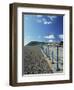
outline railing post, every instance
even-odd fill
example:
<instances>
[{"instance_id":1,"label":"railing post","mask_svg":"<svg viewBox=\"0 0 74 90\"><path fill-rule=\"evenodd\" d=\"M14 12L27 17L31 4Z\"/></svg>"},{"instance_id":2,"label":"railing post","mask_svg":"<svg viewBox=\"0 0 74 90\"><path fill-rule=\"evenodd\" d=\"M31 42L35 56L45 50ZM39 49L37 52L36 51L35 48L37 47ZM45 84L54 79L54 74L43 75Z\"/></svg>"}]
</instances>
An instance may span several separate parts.
<instances>
[{"instance_id":1,"label":"railing post","mask_svg":"<svg viewBox=\"0 0 74 90\"><path fill-rule=\"evenodd\" d=\"M48 57L48 48L46 46L46 54Z\"/></svg>"},{"instance_id":2,"label":"railing post","mask_svg":"<svg viewBox=\"0 0 74 90\"><path fill-rule=\"evenodd\" d=\"M53 57L53 50L52 53L52 64L54 64Z\"/></svg>"},{"instance_id":3,"label":"railing post","mask_svg":"<svg viewBox=\"0 0 74 90\"><path fill-rule=\"evenodd\" d=\"M50 52L49 48L50 48L48 44L48 55L50 59Z\"/></svg>"},{"instance_id":4,"label":"railing post","mask_svg":"<svg viewBox=\"0 0 74 90\"><path fill-rule=\"evenodd\" d=\"M48 46L47 44L47 57L49 55Z\"/></svg>"},{"instance_id":5,"label":"railing post","mask_svg":"<svg viewBox=\"0 0 74 90\"><path fill-rule=\"evenodd\" d=\"M58 59L58 50L59 46L57 46L57 71L60 71Z\"/></svg>"}]
</instances>

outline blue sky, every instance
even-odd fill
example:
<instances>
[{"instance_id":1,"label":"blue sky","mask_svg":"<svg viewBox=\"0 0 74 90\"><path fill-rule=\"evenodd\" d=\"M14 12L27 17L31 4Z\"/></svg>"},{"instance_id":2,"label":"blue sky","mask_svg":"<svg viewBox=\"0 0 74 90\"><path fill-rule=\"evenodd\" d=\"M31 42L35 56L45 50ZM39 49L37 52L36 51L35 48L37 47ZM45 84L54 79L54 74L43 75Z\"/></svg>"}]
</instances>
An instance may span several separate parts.
<instances>
[{"instance_id":1,"label":"blue sky","mask_svg":"<svg viewBox=\"0 0 74 90\"><path fill-rule=\"evenodd\" d=\"M40 15L28 14L24 14L24 45L25 45L32 41L48 42L59 42L63 40L63 16L61 15L56 16L58 15Z\"/></svg>"}]
</instances>

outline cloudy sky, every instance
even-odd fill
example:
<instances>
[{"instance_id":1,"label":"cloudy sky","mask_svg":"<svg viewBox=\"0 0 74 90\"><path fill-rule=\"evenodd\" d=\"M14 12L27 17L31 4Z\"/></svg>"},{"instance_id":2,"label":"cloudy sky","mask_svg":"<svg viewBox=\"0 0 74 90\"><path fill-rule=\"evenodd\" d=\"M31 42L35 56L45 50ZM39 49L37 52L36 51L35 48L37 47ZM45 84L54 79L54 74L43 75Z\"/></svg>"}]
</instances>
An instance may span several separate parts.
<instances>
[{"instance_id":1,"label":"cloudy sky","mask_svg":"<svg viewBox=\"0 0 74 90\"><path fill-rule=\"evenodd\" d=\"M28 14L24 14L24 45L25 45L32 41L36 41L49 42L59 42L63 40L63 16L58 15L60 16L50 15L40 15Z\"/></svg>"}]
</instances>

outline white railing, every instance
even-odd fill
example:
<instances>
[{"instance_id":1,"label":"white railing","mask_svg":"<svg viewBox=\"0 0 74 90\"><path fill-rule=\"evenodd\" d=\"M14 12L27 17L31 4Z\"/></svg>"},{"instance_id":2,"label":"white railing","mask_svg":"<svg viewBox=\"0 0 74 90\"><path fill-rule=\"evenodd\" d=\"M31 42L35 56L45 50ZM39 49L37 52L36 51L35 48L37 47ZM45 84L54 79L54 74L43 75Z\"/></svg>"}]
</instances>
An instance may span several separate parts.
<instances>
[{"instance_id":1,"label":"white railing","mask_svg":"<svg viewBox=\"0 0 74 90\"><path fill-rule=\"evenodd\" d=\"M46 55L49 59L50 60L52 61L53 67L55 63L56 67L57 68L53 68L57 70L55 71L59 71L63 70L63 46L61 45L42 45L41 48Z\"/></svg>"}]
</instances>

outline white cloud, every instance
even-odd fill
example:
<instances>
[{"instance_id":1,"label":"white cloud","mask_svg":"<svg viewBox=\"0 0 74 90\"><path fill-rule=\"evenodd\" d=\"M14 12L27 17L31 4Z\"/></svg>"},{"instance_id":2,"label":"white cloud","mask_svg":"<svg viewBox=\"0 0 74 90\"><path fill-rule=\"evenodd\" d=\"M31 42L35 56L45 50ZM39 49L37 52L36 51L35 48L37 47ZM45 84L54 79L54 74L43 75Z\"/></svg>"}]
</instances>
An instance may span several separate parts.
<instances>
[{"instance_id":1,"label":"white cloud","mask_svg":"<svg viewBox=\"0 0 74 90\"><path fill-rule=\"evenodd\" d=\"M48 24L48 22L46 21L42 22L45 24Z\"/></svg>"},{"instance_id":2,"label":"white cloud","mask_svg":"<svg viewBox=\"0 0 74 90\"><path fill-rule=\"evenodd\" d=\"M57 16L48 16L48 18L52 21L54 21L55 18L57 18Z\"/></svg>"},{"instance_id":3,"label":"white cloud","mask_svg":"<svg viewBox=\"0 0 74 90\"><path fill-rule=\"evenodd\" d=\"M52 24L53 22L53 20L52 19L56 17L50 16L51 19L49 20L45 19L47 18L42 18L43 24ZM47 15L47 17L48 17L48 16Z\"/></svg>"},{"instance_id":4,"label":"white cloud","mask_svg":"<svg viewBox=\"0 0 74 90\"><path fill-rule=\"evenodd\" d=\"M49 22L47 21L42 22L45 24L52 24L52 22L50 20Z\"/></svg>"},{"instance_id":5,"label":"white cloud","mask_svg":"<svg viewBox=\"0 0 74 90\"><path fill-rule=\"evenodd\" d=\"M51 39L55 39L55 37L52 33L51 35L46 36L43 38Z\"/></svg>"},{"instance_id":6,"label":"white cloud","mask_svg":"<svg viewBox=\"0 0 74 90\"><path fill-rule=\"evenodd\" d=\"M49 42L53 42L53 40L49 40Z\"/></svg>"},{"instance_id":7,"label":"white cloud","mask_svg":"<svg viewBox=\"0 0 74 90\"><path fill-rule=\"evenodd\" d=\"M50 22L49 20L48 24L52 24L51 20Z\"/></svg>"},{"instance_id":8,"label":"white cloud","mask_svg":"<svg viewBox=\"0 0 74 90\"><path fill-rule=\"evenodd\" d=\"M48 24L47 20L44 18L42 18L43 25L44 24Z\"/></svg>"},{"instance_id":9,"label":"white cloud","mask_svg":"<svg viewBox=\"0 0 74 90\"><path fill-rule=\"evenodd\" d=\"M50 21L48 21L44 18L39 18L41 19L37 19L37 20L38 23L42 23L47 25L48 24L52 24L52 22Z\"/></svg>"},{"instance_id":10,"label":"white cloud","mask_svg":"<svg viewBox=\"0 0 74 90\"><path fill-rule=\"evenodd\" d=\"M63 35L61 33L59 36L60 39L63 39Z\"/></svg>"},{"instance_id":11,"label":"white cloud","mask_svg":"<svg viewBox=\"0 0 74 90\"><path fill-rule=\"evenodd\" d=\"M37 22L40 23L47 25L48 24L52 24L55 18L57 18L57 16L47 16L47 18L43 17L43 15L35 15L39 18L37 18Z\"/></svg>"}]
</instances>

